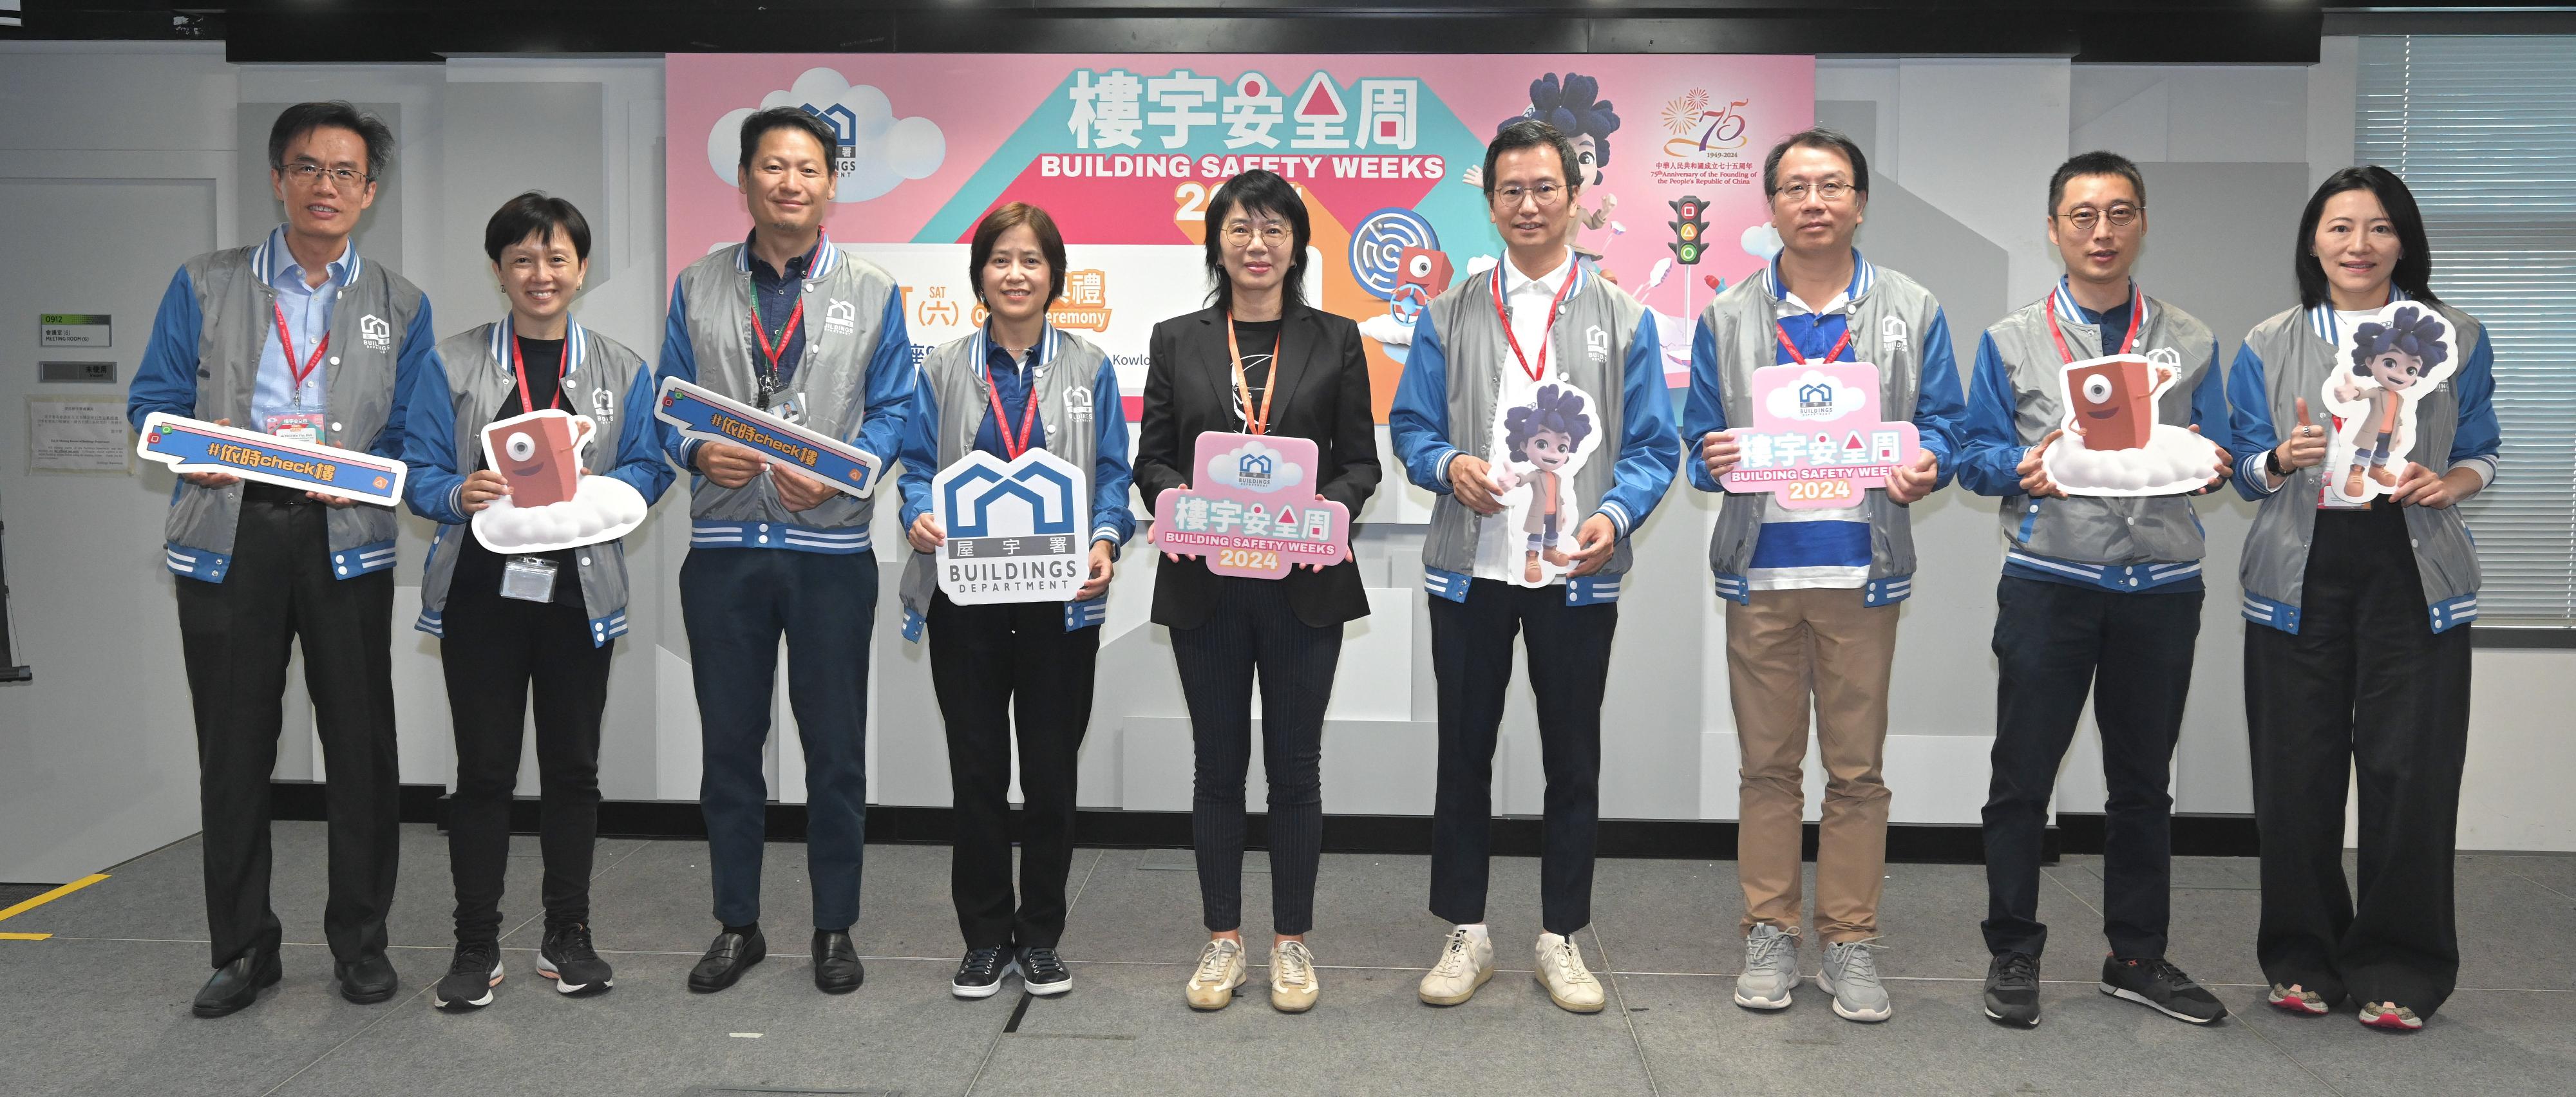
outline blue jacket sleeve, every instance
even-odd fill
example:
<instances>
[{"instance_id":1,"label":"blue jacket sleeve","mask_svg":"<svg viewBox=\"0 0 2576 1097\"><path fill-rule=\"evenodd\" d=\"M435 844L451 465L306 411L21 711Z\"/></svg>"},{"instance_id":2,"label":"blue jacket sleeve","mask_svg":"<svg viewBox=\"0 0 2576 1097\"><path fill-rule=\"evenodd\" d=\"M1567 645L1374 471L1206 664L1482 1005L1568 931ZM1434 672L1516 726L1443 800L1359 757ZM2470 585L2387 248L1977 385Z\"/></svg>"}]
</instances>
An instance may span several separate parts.
<instances>
[{"instance_id":1,"label":"blue jacket sleeve","mask_svg":"<svg viewBox=\"0 0 2576 1097\"><path fill-rule=\"evenodd\" d=\"M662 380L673 376L690 383L696 383L697 374L692 343L688 334L684 300L675 279L668 309L654 387L657 392ZM696 443L686 440L676 427L656 419L654 423L662 450L683 470L694 470L692 459Z\"/></svg>"},{"instance_id":2,"label":"blue jacket sleeve","mask_svg":"<svg viewBox=\"0 0 2576 1097\"><path fill-rule=\"evenodd\" d=\"M408 467L404 487L405 501L417 515L448 526L469 520L461 510L460 491L465 474L453 441L456 432L451 384L442 360L433 356L418 378L407 406L401 458Z\"/></svg>"},{"instance_id":3,"label":"blue jacket sleeve","mask_svg":"<svg viewBox=\"0 0 2576 1097\"><path fill-rule=\"evenodd\" d=\"M198 348L202 330L202 315L185 266L178 269L157 309L151 334L129 389L128 418L139 434L144 420L154 410L193 417L196 413Z\"/></svg>"},{"instance_id":4,"label":"blue jacket sleeve","mask_svg":"<svg viewBox=\"0 0 2576 1097\"><path fill-rule=\"evenodd\" d=\"M2457 395L2459 419L2448 460L2451 465L2483 464L2484 481L2491 483L2497 473L2500 444L2500 427L2492 403L2494 390L2492 342L2483 328L2478 343L2467 358L2454 383Z\"/></svg>"},{"instance_id":5,"label":"blue jacket sleeve","mask_svg":"<svg viewBox=\"0 0 2576 1097\"><path fill-rule=\"evenodd\" d=\"M2197 427L2204 438L2233 454L2234 431L2225 394L2224 372L2218 366L2218 343L2213 338L2202 380L2193 392L2191 411L2191 425Z\"/></svg>"},{"instance_id":6,"label":"blue jacket sleeve","mask_svg":"<svg viewBox=\"0 0 2576 1097\"><path fill-rule=\"evenodd\" d=\"M2265 364L2249 343L2242 345L2228 373L2226 384L2231 426L2230 449L2235 461L2235 483L2241 496L2258 501L2278 492L2279 486L2270 483L2265 469L2266 455L2280 444L2271 415Z\"/></svg>"},{"instance_id":7,"label":"blue jacket sleeve","mask_svg":"<svg viewBox=\"0 0 2576 1097\"><path fill-rule=\"evenodd\" d=\"M1419 314L1411 343L1390 409L1388 421L1391 442L1409 480L1417 486L1440 495L1448 495L1447 462L1460 451L1448 441L1447 362L1430 310Z\"/></svg>"},{"instance_id":8,"label":"blue jacket sleeve","mask_svg":"<svg viewBox=\"0 0 2576 1097\"><path fill-rule=\"evenodd\" d=\"M857 435L850 440L862 450L885 460L897 452L916 386L916 368L902 306L903 297L900 292L890 293L880 321L878 340L864 376L865 411Z\"/></svg>"},{"instance_id":9,"label":"blue jacket sleeve","mask_svg":"<svg viewBox=\"0 0 2576 1097\"><path fill-rule=\"evenodd\" d=\"M918 517L932 511L931 484L939 469L935 435L939 412L933 385L916 384L905 419L904 430L895 454L903 467L896 481L900 496L898 516L906 535Z\"/></svg>"},{"instance_id":10,"label":"blue jacket sleeve","mask_svg":"<svg viewBox=\"0 0 2576 1097\"><path fill-rule=\"evenodd\" d=\"M448 392L443 365L437 353L430 300L424 295L405 332L403 347L397 359L392 399L386 423L368 451L380 457L403 460L409 406L414 399L448 400ZM418 390L423 383L435 383L435 392L424 395Z\"/></svg>"},{"instance_id":11,"label":"blue jacket sleeve","mask_svg":"<svg viewBox=\"0 0 2576 1097\"><path fill-rule=\"evenodd\" d=\"M625 395L619 414L629 427L620 432L616 464L605 474L622 480L635 489L649 507L666 491L676 476L660 445L659 422L652 414L658 394L650 366L640 363Z\"/></svg>"},{"instance_id":12,"label":"blue jacket sleeve","mask_svg":"<svg viewBox=\"0 0 2576 1097\"><path fill-rule=\"evenodd\" d=\"M1137 523L1129 503L1132 474L1129 461L1129 442L1123 402L1113 361L1104 359L1091 385L1097 430L1092 508L1093 541L1109 541L1114 549L1132 539Z\"/></svg>"},{"instance_id":13,"label":"blue jacket sleeve","mask_svg":"<svg viewBox=\"0 0 2576 1097\"><path fill-rule=\"evenodd\" d=\"M1981 335L1969 388L1962 444L1956 467L1960 485L1975 494L2005 498L2020 493L2020 476L2016 468L2029 448L2020 441L2017 426L2017 397L2010 379L2010 367L2003 361L1990 333Z\"/></svg>"},{"instance_id":14,"label":"blue jacket sleeve","mask_svg":"<svg viewBox=\"0 0 2576 1097\"><path fill-rule=\"evenodd\" d=\"M1652 310L1642 310L1636 330L1631 335L1623 371L1623 415L1621 449L1610 490L1605 494L1597 511L1611 518L1621 539L1627 537L1645 520L1669 490L1680 456L1680 442L1673 416L1669 387L1664 378L1660 340Z\"/></svg>"},{"instance_id":15,"label":"blue jacket sleeve","mask_svg":"<svg viewBox=\"0 0 2576 1097\"><path fill-rule=\"evenodd\" d=\"M1706 434L1728 430L1721 380L1725 366L1716 347L1714 334L1703 319L1694 326L1691 353L1689 386L1681 421L1681 448L1686 457L1685 465L1691 485L1704 492L1718 492L1723 490L1699 456Z\"/></svg>"},{"instance_id":16,"label":"blue jacket sleeve","mask_svg":"<svg viewBox=\"0 0 2576 1097\"><path fill-rule=\"evenodd\" d=\"M1956 472L1954 456L1961 444L1964 415L1962 389L1945 313L1937 307L1928 330L1923 337L1923 358L1914 418L1922 447L1936 455L1937 475L1934 490L1947 485Z\"/></svg>"}]
</instances>

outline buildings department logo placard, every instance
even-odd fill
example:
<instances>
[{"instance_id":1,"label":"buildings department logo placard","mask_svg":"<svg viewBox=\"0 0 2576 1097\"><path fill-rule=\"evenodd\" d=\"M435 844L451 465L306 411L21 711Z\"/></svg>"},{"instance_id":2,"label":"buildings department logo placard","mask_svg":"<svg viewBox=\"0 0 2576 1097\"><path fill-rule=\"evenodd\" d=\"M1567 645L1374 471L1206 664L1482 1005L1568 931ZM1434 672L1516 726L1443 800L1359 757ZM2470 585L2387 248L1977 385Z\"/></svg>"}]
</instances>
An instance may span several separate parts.
<instances>
[{"instance_id":1,"label":"buildings department logo placard","mask_svg":"<svg viewBox=\"0 0 2576 1097\"><path fill-rule=\"evenodd\" d=\"M946 534L935 559L938 588L957 604L1069 601L1088 577L1088 505L1079 468L1044 449L1030 449L1011 462L977 450L939 472L932 481L933 512Z\"/></svg>"}]
</instances>

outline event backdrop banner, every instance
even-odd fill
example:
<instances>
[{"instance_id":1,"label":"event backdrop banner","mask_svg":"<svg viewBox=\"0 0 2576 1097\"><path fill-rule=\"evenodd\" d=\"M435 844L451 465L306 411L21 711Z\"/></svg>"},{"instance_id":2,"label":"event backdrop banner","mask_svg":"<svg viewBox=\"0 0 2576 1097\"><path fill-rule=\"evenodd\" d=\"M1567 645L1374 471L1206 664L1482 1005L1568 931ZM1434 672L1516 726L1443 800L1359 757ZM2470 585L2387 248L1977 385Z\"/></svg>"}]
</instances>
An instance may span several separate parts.
<instances>
[{"instance_id":1,"label":"event backdrop banner","mask_svg":"<svg viewBox=\"0 0 2576 1097\"><path fill-rule=\"evenodd\" d=\"M1050 313L1056 325L1100 343L1116 363L1133 419L1153 324L1205 306L1204 211L1210 194L1241 170L1276 170L1303 191L1314 228L1304 284L1313 303L1359 322L1367 336L1377 414L1383 420L1421 302L1494 262L1502 250L1480 189L1484 142L1503 124L1527 116L1553 121L1575 141L1584 173L1575 246L1658 315L1670 380L1687 372L1689 326L1715 290L1758 269L1777 248L1761 190L1761 159L1772 141L1813 124L1814 64L1810 56L1532 55L679 55L667 59L667 211L670 272L749 231L737 185L740 121L755 109L795 105L826 119L839 134L837 200L828 225L835 244L888 270L902 286L915 353L972 331L982 319L966 269L966 245L980 216L1012 200L1045 207L1068 240L1068 290Z\"/></svg>"}]
</instances>

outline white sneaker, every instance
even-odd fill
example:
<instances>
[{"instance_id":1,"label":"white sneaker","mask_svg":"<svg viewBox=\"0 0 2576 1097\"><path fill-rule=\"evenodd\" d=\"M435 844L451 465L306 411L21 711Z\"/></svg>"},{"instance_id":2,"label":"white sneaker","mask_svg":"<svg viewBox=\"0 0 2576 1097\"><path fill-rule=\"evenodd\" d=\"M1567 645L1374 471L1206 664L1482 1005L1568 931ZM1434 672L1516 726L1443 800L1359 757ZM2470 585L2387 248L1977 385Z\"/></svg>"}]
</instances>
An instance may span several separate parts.
<instances>
[{"instance_id":1,"label":"white sneaker","mask_svg":"<svg viewBox=\"0 0 2576 1097\"><path fill-rule=\"evenodd\" d=\"M1798 934L1768 923L1756 924L1746 938L1743 971L1736 980L1734 1003L1746 1008L1765 1010L1786 1009L1792 1004L1792 991L1798 981Z\"/></svg>"},{"instance_id":2,"label":"white sneaker","mask_svg":"<svg viewBox=\"0 0 2576 1097\"><path fill-rule=\"evenodd\" d=\"M1559 1007L1577 1013L1595 1013L1604 1009L1605 997L1601 984L1586 967L1576 943L1570 939L1550 933L1542 933L1536 946L1537 966L1534 975Z\"/></svg>"},{"instance_id":3,"label":"white sneaker","mask_svg":"<svg viewBox=\"0 0 2576 1097\"><path fill-rule=\"evenodd\" d=\"M1302 941L1290 940L1277 943L1272 954L1270 966L1271 975L1270 986L1271 1002L1277 1011L1290 1013L1302 1013L1312 1008L1319 994L1319 981L1314 970L1314 957Z\"/></svg>"},{"instance_id":4,"label":"white sneaker","mask_svg":"<svg viewBox=\"0 0 2576 1097\"><path fill-rule=\"evenodd\" d=\"M1477 935L1464 927L1458 927L1448 935L1440 959L1419 983L1419 998L1428 1005L1446 1006L1464 1004L1492 977L1494 969L1493 952L1489 937Z\"/></svg>"},{"instance_id":5,"label":"white sneaker","mask_svg":"<svg viewBox=\"0 0 2576 1097\"><path fill-rule=\"evenodd\" d=\"M1203 949L1195 972L1185 985L1185 996L1191 1008L1204 1011L1222 1009L1231 1003L1235 992L1246 980L1246 970L1241 942L1233 939L1213 939Z\"/></svg>"}]
</instances>

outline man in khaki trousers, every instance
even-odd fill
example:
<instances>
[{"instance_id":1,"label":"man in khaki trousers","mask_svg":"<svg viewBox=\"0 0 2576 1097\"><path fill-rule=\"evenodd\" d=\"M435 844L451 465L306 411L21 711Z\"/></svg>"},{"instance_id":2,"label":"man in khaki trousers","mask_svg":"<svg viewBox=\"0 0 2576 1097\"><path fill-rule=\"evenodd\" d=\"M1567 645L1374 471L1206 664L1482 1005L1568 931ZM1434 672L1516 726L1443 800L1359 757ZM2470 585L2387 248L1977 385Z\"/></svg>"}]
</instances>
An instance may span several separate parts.
<instances>
[{"instance_id":1,"label":"man in khaki trousers","mask_svg":"<svg viewBox=\"0 0 2576 1097\"><path fill-rule=\"evenodd\" d=\"M1717 493L1754 438L1752 371L1776 365L1869 363L1877 368L1882 416L1916 424L1922 452L1848 506L1789 510L1768 491L1726 494L1710 551L1717 593L1725 602L1729 682L1741 753L1739 849L1746 955L1734 1000L1749 1009L1784 1009L1800 976L1802 777L1812 706L1817 740L1828 777L1822 811L1814 927L1825 949L1816 980L1844 1019L1875 1022L1893 1014L1874 964L1890 795L1880 776L1898 606L1909 594L1914 562L1908 506L1946 483L1964 407L1947 326L1937 300L1908 277L1868 264L1851 245L1867 205L1867 160L1848 137L1812 129L1783 140L1765 159L1765 188L1783 249L1766 271L1721 293L1701 315L1693 343L1691 386L1682 431L1698 458L1685 463L1696 488Z\"/></svg>"}]
</instances>

